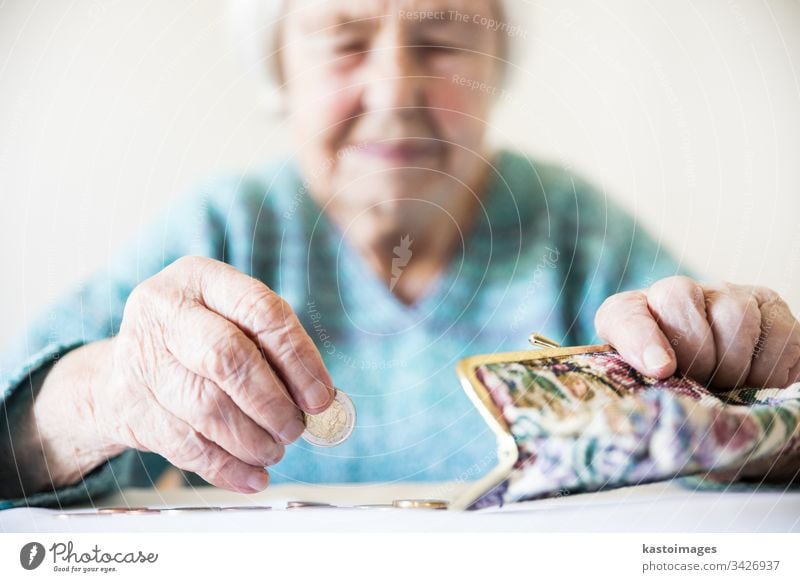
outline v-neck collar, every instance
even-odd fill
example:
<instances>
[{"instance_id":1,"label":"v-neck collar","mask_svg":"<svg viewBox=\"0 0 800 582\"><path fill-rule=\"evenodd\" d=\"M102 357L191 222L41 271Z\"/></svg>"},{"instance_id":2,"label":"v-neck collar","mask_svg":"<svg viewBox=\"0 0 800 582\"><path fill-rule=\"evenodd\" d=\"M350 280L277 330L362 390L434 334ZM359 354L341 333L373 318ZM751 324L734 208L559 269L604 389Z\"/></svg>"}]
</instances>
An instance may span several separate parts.
<instances>
[{"instance_id":1,"label":"v-neck collar","mask_svg":"<svg viewBox=\"0 0 800 582\"><path fill-rule=\"evenodd\" d=\"M498 200L506 158L505 151L498 151L494 157L494 168L479 203L478 214L471 228L445 266L419 299L412 304L406 304L394 295L342 232L304 188L302 200L310 228L308 245L318 245L317 251L325 255L325 260L334 262L336 297L346 311L348 304L356 305L368 324L374 328L370 333L394 334L417 326L452 322L452 310L463 310L474 300L491 265L501 201ZM359 313L347 313L348 318L358 325ZM331 295L334 289L328 289L326 294Z\"/></svg>"}]
</instances>

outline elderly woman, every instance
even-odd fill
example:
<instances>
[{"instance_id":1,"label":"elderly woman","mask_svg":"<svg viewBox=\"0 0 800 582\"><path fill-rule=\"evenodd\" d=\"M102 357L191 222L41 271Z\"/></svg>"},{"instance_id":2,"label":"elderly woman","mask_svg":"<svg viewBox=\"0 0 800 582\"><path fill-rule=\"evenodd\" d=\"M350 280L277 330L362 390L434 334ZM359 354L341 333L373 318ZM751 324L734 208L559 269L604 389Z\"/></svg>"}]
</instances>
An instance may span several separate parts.
<instances>
[{"instance_id":1,"label":"elderly woman","mask_svg":"<svg viewBox=\"0 0 800 582\"><path fill-rule=\"evenodd\" d=\"M785 387L800 377L800 328L784 301L772 290L756 286L699 283L624 212L582 180L564 170L508 151L492 151L486 139L494 91L503 81L513 27L500 0L352 1L268 0L284 8L275 33L275 68L297 153L249 176L218 180L179 202L104 271L64 298L16 343L4 365L0 505L70 503L126 485L152 483L169 463L218 486L244 492L262 491L272 481L336 482L453 479L471 468L474 475L492 464L495 440L458 386L453 363L469 354L522 348L529 331L538 330L567 344L611 343L638 371L661 378L679 371L718 389L743 385ZM331 405L335 385L352 395L359 415L357 430L342 447L322 450L297 440L304 429L302 412L317 413Z\"/></svg>"}]
</instances>

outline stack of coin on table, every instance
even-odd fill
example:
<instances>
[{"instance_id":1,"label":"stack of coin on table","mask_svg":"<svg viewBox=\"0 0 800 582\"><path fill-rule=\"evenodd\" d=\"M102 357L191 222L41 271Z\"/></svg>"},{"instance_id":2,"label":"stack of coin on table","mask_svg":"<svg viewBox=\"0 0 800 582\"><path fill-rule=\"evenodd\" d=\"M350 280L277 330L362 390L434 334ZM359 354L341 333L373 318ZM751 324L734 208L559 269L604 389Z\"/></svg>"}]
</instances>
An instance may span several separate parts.
<instances>
[{"instance_id":1,"label":"stack of coin on table","mask_svg":"<svg viewBox=\"0 0 800 582\"><path fill-rule=\"evenodd\" d=\"M302 438L310 444L321 447L335 447L346 441L353 432L356 422L356 410L351 398L339 389L335 389L335 397L328 409L317 415L304 414L305 428ZM61 513L58 517L66 517L109 515L137 515L161 513L171 515L186 514L196 512L223 511L262 511L271 509L271 506L238 506L228 507L200 506L194 507L152 508L142 507L118 507L104 508L91 512ZM427 499L394 500L391 504L367 504L351 506L338 506L328 503L309 501L289 501L285 509L327 509L346 508L369 509L447 509L448 505L446 501Z\"/></svg>"},{"instance_id":2,"label":"stack of coin on table","mask_svg":"<svg viewBox=\"0 0 800 582\"><path fill-rule=\"evenodd\" d=\"M350 506L348 505L339 506L327 503L308 501L288 501L286 508L294 510L301 509L368 509L372 510L379 509L429 509L440 510L448 508L448 502L443 500L425 499L405 499L401 500L395 500L389 504L363 504Z\"/></svg>"}]
</instances>

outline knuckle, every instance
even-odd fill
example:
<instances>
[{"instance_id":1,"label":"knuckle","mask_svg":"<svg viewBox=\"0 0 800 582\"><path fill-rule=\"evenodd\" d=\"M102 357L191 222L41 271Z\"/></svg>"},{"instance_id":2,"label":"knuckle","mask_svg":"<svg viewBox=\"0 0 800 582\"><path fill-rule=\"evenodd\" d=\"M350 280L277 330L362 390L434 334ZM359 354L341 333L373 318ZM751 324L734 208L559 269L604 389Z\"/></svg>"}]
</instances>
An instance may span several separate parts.
<instances>
[{"instance_id":1,"label":"knuckle","mask_svg":"<svg viewBox=\"0 0 800 582\"><path fill-rule=\"evenodd\" d=\"M306 341L304 332L293 326L288 326L284 325L274 330L270 335L270 343L276 347L274 349L277 359L283 362L298 360L303 361L315 355Z\"/></svg>"},{"instance_id":2,"label":"knuckle","mask_svg":"<svg viewBox=\"0 0 800 582\"><path fill-rule=\"evenodd\" d=\"M205 440L196 430L188 430L182 441L178 443L175 449L175 455L176 463L189 470L196 471L208 465L209 451Z\"/></svg>"},{"instance_id":3,"label":"knuckle","mask_svg":"<svg viewBox=\"0 0 800 582\"><path fill-rule=\"evenodd\" d=\"M723 325L728 326L732 324L736 324L740 316L741 306L739 302L733 295L721 292L713 291L707 298L707 303L706 307L710 323L713 325Z\"/></svg>"},{"instance_id":4,"label":"knuckle","mask_svg":"<svg viewBox=\"0 0 800 582\"><path fill-rule=\"evenodd\" d=\"M617 293L608 297L607 302L611 304L628 301L634 301L641 300L643 296L642 291L636 290L630 290Z\"/></svg>"},{"instance_id":5,"label":"knuckle","mask_svg":"<svg viewBox=\"0 0 800 582\"><path fill-rule=\"evenodd\" d=\"M652 292L662 297L670 297L674 296L682 299L695 295L700 288L699 284L689 277L681 275L675 275L660 279L653 284L648 290L648 297Z\"/></svg>"},{"instance_id":6,"label":"knuckle","mask_svg":"<svg viewBox=\"0 0 800 582\"><path fill-rule=\"evenodd\" d=\"M248 391L247 396L251 405L264 420L269 420L276 430L280 431L283 427L280 420L289 410L293 410L295 407L294 403L285 391L280 389L277 385L271 388Z\"/></svg>"},{"instance_id":7,"label":"knuckle","mask_svg":"<svg viewBox=\"0 0 800 582\"><path fill-rule=\"evenodd\" d=\"M279 297L272 290L260 281L239 273L240 278L235 291L232 291L230 310L234 317L239 321L249 321L255 312L270 308L271 304Z\"/></svg>"},{"instance_id":8,"label":"knuckle","mask_svg":"<svg viewBox=\"0 0 800 582\"><path fill-rule=\"evenodd\" d=\"M253 420L260 426L266 430L275 438L276 442L284 442L288 439L293 440L300 436L304 428L303 421L297 422L301 417L301 413L294 402L285 390L276 387L251 391L244 395L244 403L254 414Z\"/></svg>"},{"instance_id":9,"label":"knuckle","mask_svg":"<svg viewBox=\"0 0 800 582\"><path fill-rule=\"evenodd\" d=\"M218 383L227 383L240 381L248 372L252 355L245 342L237 333L227 332L221 334L211 342L202 357L201 364L204 376Z\"/></svg>"},{"instance_id":10,"label":"knuckle","mask_svg":"<svg viewBox=\"0 0 800 582\"><path fill-rule=\"evenodd\" d=\"M785 302L780 294L774 290L768 287L764 286L752 286L752 294L759 297L763 298L763 303L769 303L773 302L778 303L785 303Z\"/></svg>"},{"instance_id":11,"label":"knuckle","mask_svg":"<svg viewBox=\"0 0 800 582\"><path fill-rule=\"evenodd\" d=\"M182 284L176 285L165 278L162 272L138 284L130 293L127 298L124 313L125 317L135 316L136 318L157 316L167 318L172 317L176 312L176 308L184 306L189 304L190 295L189 286Z\"/></svg>"},{"instance_id":12,"label":"knuckle","mask_svg":"<svg viewBox=\"0 0 800 582\"><path fill-rule=\"evenodd\" d=\"M231 455L225 454L219 454L214 456L209 460L209 464L206 472L217 479L224 479L225 475L229 473L235 461Z\"/></svg>"},{"instance_id":13,"label":"knuckle","mask_svg":"<svg viewBox=\"0 0 800 582\"><path fill-rule=\"evenodd\" d=\"M599 326L604 326L610 323L610 318L618 319L618 317L615 313L620 305L632 300L635 301L641 294L635 291L625 291L607 297L600 305L595 316L595 323ZM622 310L623 313L628 310Z\"/></svg>"},{"instance_id":14,"label":"knuckle","mask_svg":"<svg viewBox=\"0 0 800 582\"><path fill-rule=\"evenodd\" d=\"M206 257L186 255L177 259L155 276L168 282L165 286L173 291L174 296L180 299L190 298L196 302L201 293L202 281L206 272L214 266L215 261Z\"/></svg>"},{"instance_id":15,"label":"knuckle","mask_svg":"<svg viewBox=\"0 0 800 582\"><path fill-rule=\"evenodd\" d=\"M782 353L789 361L791 365L795 365L800 362L800 337L796 334L794 334L786 339L785 343L783 346Z\"/></svg>"},{"instance_id":16,"label":"knuckle","mask_svg":"<svg viewBox=\"0 0 800 582\"><path fill-rule=\"evenodd\" d=\"M615 294L609 296L603 300L598 310L598 314L606 311L614 305L614 304L618 302L619 298L619 294Z\"/></svg>"},{"instance_id":17,"label":"knuckle","mask_svg":"<svg viewBox=\"0 0 800 582\"><path fill-rule=\"evenodd\" d=\"M755 298L751 297L745 301L742 307L740 326L740 332L747 338L751 340L754 346L761 333L761 312L758 303Z\"/></svg>"},{"instance_id":18,"label":"knuckle","mask_svg":"<svg viewBox=\"0 0 800 582\"><path fill-rule=\"evenodd\" d=\"M703 305L704 295L702 288L699 284L689 277L685 276L672 276L661 280L652 287L662 303L687 304L698 307Z\"/></svg>"},{"instance_id":19,"label":"knuckle","mask_svg":"<svg viewBox=\"0 0 800 582\"><path fill-rule=\"evenodd\" d=\"M137 285L130 293L127 299L125 308L126 316L132 313L140 313L158 300L159 294L156 289L156 284L152 277Z\"/></svg>"},{"instance_id":20,"label":"knuckle","mask_svg":"<svg viewBox=\"0 0 800 582\"><path fill-rule=\"evenodd\" d=\"M293 322L294 313L290 305L281 297L264 286L254 289L250 299L247 313L242 314L244 320L248 322L253 334L257 336L264 334L276 334L280 329L289 325Z\"/></svg>"},{"instance_id":21,"label":"knuckle","mask_svg":"<svg viewBox=\"0 0 800 582\"><path fill-rule=\"evenodd\" d=\"M208 259L199 256L185 255L172 262L164 271L171 274L175 273L180 274L193 273L207 264Z\"/></svg>"},{"instance_id":22,"label":"knuckle","mask_svg":"<svg viewBox=\"0 0 800 582\"><path fill-rule=\"evenodd\" d=\"M193 405L195 421L199 427L206 428L215 432L219 424L227 422L226 408L226 403L222 396L221 391L203 386L197 394L196 403L198 403Z\"/></svg>"}]
</instances>

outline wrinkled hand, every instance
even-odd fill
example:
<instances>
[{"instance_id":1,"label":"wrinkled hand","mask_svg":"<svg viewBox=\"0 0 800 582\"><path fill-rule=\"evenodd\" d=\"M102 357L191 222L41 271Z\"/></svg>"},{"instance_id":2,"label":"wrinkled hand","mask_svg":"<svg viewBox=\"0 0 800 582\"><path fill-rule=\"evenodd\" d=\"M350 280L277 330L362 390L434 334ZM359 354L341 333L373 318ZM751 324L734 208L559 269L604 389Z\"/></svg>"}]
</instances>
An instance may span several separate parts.
<instances>
[{"instance_id":1,"label":"wrinkled hand","mask_svg":"<svg viewBox=\"0 0 800 582\"><path fill-rule=\"evenodd\" d=\"M315 414L327 408L334 396L332 382L318 351L287 303L263 284L228 265L205 258L189 257L179 260L137 287L127 301L119 334L113 340L113 371L110 384L92 394L95 418L109 423L105 437L126 447L158 453L180 468L195 472L214 485L243 492L263 490L269 481L265 466L278 462L284 454L284 445L295 441L305 429L301 410Z\"/></svg>"},{"instance_id":2,"label":"wrinkled hand","mask_svg":"<svg viewBox=\"0 0 800 582\"><path fill-rule=\"evenodd\" d=\"M776 292L765 287L731 284L700 284L687 277L675 276L660 280L647 289L623 292L609 297L600 307L595 318L595 325L599 336L614 347L626 361L643 374L662 379L678 371L702 383L719 390L742 386L783 388L800 380L800 325L787 304Z\"/></svg>"}]
</instances>

